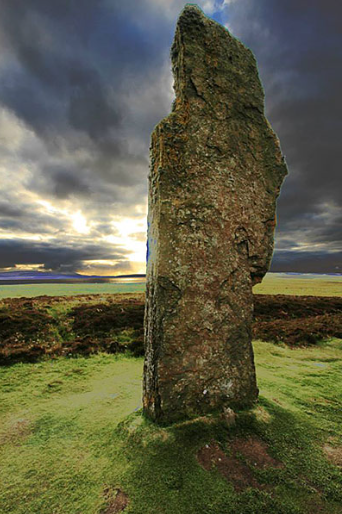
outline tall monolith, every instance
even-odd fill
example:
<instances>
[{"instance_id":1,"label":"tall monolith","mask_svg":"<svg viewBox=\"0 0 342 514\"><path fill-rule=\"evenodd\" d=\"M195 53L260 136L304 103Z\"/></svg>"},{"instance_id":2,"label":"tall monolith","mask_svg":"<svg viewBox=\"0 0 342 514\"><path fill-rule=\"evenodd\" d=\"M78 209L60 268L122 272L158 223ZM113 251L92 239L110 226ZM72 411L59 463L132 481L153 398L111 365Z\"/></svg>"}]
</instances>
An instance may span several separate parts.
<instances>
[{"instance_id":1,"label":"tall monolith","mask_svg":"<svg viewBox=\"0 0 342 514\"><path fill-rule=\"evenodd\" d=\"M145 414L159 422L170 422L222 410L226 407L239 408L253 404L258 395L251 338L253 306L252 286L262 279L269 267L273 250L276 203L282 182L287 171L277 138L264 115L264 95L253 54L221 25L206 17L196 5L187 5L179 17L171 53L176 97L171 114L159 123L152 134L149 185L147 279L145 318L145 352L143 406Z\"/></svg>"}]
</instances>

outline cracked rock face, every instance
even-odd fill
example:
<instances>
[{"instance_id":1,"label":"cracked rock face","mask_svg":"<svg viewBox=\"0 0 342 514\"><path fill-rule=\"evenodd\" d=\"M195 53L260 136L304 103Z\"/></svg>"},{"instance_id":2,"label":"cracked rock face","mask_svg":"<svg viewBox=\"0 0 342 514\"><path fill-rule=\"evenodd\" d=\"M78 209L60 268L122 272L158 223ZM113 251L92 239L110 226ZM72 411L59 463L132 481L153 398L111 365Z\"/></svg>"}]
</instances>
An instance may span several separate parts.
<instances>
[{"instance_id":1,"label":"cracked rock face","mask_svg":"<svg viewBox=\"0 0 342 514\"><path fill-rule=\"evenodd\" d=\"M250 406L258 396L251 340L251 328L253 305L252 286L261 280L269 267L272 255L275 223L276 199L287 171L277 138L264 115L264 95L253 54L223 27L205 16L197 6L187 5L180 15L171 52L176 96L171 114L159 123L152 134L149 195L146 308L145 313L145 340L146 348L143 401L145 414L159 422L169 422L230 408Z\"/></svg>"}]
</instances>

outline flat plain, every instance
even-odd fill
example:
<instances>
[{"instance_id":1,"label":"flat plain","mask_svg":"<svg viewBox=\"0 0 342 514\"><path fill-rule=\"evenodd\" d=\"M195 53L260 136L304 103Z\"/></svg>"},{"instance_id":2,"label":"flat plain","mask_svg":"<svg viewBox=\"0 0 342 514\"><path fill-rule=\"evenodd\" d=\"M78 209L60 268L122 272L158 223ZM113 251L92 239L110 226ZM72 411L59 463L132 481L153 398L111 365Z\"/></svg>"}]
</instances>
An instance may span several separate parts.
<instances>
[{"instance_id":1,"label":"flat plain","mask_svg":"<svg viewBox=\"0 0 342 514\"><path fill-rule=\"evenodd\" d=\"M0 284L0 299L5 298L46 296L71 296L78 295L111 294L145 292L145 282L142 278L137 280L116 280L106 283L43 283L39 282L32 284ZM255 286L253 291L257 294L280 294L303 295L326 296L342 296L342 275L295 274L275 273L268 273L263 280L262 283Z\"/></svg>"}]
</instances>

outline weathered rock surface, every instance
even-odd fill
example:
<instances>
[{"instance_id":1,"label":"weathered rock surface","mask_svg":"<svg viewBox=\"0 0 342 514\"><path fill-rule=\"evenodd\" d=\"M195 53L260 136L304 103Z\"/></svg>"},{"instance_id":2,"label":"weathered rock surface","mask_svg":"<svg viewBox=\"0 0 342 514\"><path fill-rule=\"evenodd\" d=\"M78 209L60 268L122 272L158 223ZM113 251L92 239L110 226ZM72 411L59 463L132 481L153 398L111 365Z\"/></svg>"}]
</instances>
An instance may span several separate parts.
<instances>
[{"instance_id":1,"label":"weathered rock surface","mask_svg":"<svg viewBox=\"0 0 342 514\"><path fill-rule=\"evenodd\" d=\"M268 269L272 257L276 202L283 179L287 172L278 141L264 115L264 95L253 54L223 27L205 16L197 6L187 5L179 17L171 53L176 97L171 114L159 123L152 134L149 191L147 284L145 318L144 412L153 419L168 422L227 408L249 406L258 395L251 341L251 328L253 308L252 285L260 281Z\"/></svg>"}]
</instances>

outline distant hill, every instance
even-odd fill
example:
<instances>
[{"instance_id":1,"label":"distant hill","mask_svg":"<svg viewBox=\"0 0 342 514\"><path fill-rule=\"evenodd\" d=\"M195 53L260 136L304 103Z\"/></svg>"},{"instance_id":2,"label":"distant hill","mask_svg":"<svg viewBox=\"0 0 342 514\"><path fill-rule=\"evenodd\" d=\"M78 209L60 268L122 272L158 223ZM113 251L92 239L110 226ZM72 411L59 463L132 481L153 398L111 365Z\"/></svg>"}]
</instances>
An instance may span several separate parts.
<instances>
[{"instance_id":1,"label":"distant hill","mask_svg":"<svg viewBox=\"0 0 342 514\"><path fill-rule=\"evenodd\" d=\"M0 280L25 280L54 279L73 279L82 278L82 275L75 273L67 273L69 274L50 272L28 271L9 271L7 272L0 272Z\"/></svg>"},{"instance_id":2,"label":"distant hill","mask_svg":"<svg viewBox=\"0 0 342 514\"><path fill-rule=\"evenodd\" d=\"M10 271L6 272L0 272L0 282L9 281L13 282L18 281L22 282L25 281L71 281L69 280L75 281L79 280L80 281L106 280L110 279L123 278L142 278L146 276L143 274L122 275L112 276L104 276L88 275L84 275L77 273L63 273L51 272L29 271Z\"/></svg>"}]
</instances>

